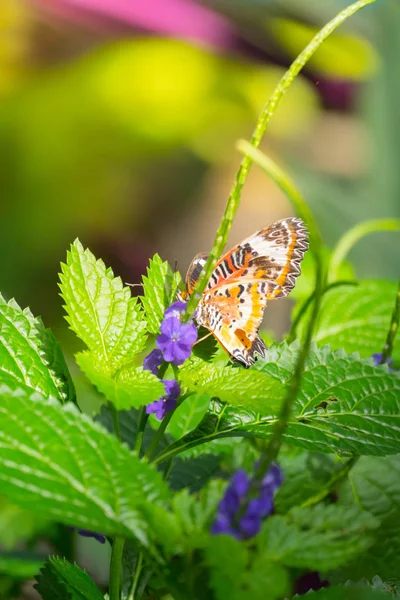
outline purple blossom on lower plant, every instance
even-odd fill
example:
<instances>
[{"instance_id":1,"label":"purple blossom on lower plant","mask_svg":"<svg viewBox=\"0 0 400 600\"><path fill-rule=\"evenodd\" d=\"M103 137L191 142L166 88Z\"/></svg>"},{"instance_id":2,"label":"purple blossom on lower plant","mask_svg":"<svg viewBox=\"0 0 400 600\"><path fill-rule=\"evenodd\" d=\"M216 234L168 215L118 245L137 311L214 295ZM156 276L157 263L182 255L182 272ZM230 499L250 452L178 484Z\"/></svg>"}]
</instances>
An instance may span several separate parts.
<instances>
[{"instance_id":1,"label":"purple blossom on lower plant","mask_svg":"<svg viewBox=\"0 0 400 600\"><path fill-rule=\"evenodd\" d=\"M238 470L234 475L218 507L217 516L210 532L215 535L222 534L230 535L238 539L247 539L256 535L260 530L263 520L272 513L275 493L282 483L282 473L278 465L272 465L267 473L256 488L256 497L251 497L251 490L255 481L243 470Z\"/></svg>"},{"instance_id":2,"label":"purple blossom on lower plant","mask_svg":"<svg viewBox=\"0 0 400 600\"><path fill-rule=\"evenodd\" d=\"M382 363L383 353L376 353L371 355L375 365L377 366L384 363ZM391 365L392 363L393 365L393 359L389 357L387 359L386 357L385 363ZM388 370L392 370L394 369L390 369Z\"/></svg>"},{"instance_id":3,"label":"purple blossom on lower plant","mask_svg":"<svg viewBox=\"0 0 400 600\"><path fill-rule=\"evenodd\" d=\"M176 408L177 399L180 394L180 388L179 383L175 380L161 380L164 385L165 390L165 394L158 400L151 403L146 406L146 413L151 414L155 413L156 417L160 420L162 420L166 414Z\"/></svg>"},{"instance_id":4,"label":"purple blossom on lower plant","mask_svg":"<svg viewBox=\"0 0 400 600\"><path fill-rule=\"evenodd\" d=\"M145 358L143 364L143 368L150 371L154 375L158 376L158 370L161 365L163 361L163 355L160 349L153 349Z\"/></svg>"}]
</instances>

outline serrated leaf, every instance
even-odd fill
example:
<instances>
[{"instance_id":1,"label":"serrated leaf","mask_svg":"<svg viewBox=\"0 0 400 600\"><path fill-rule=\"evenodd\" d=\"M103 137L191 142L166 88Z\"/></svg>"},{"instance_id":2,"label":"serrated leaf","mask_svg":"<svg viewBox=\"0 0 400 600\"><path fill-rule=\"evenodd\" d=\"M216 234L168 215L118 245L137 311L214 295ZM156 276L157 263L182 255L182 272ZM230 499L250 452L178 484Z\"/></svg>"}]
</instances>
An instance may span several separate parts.
<instances>
[{"instance_id":1,"label":"serrated leaf","mask_svg":"<svg viewBox=\"0 0 400 600\"><path fill-rule=\"evenodd\" d=\"M67 255L67 264L61 264L60 286L67 313L66 318L71 328L93 353L109 374L113 374L120 368L130 362L133 356L143 350L146 340L146 325L142 311L137 299L132 297L129 288L124 285L119 277L114 277L112 270L104 265L103 260L97 260L89 249L85 250L80 242L76 240Z\"/></svg>"},{"instance_id":2,"label":"serrated leaf","mask_svg":"<svg viewBox=\"0 0 400 600\"><path fill-rule=\"evenodd\" d=\"M161 505L168 497L168 490L160 475L152 466L141 461L113 436L80 412L71 404L62 406L54 401L46 401L36 395L30 396L2 388L0 394L0 478L2 494L24 508L35 507L35 512L65 524L111 535L135 536L146 544L147 532L141 509L148 504Z\"/></svg>"},{"instance_id":3,"label":"serrated leaf","mask_svg":"<svg viewBox=\"0 0 400 600\"><path fill-rule=\"evenodd\" d=\"M356 286L342 286L338 288L333 288L324 295L314 338L317 343L321 345L330 344L333 349L343 348L349 353L358 351L363 358L382 351L390 324L397 288L395 282L383 281L362 281ZM393 358L396 360L400 359L400 343L398 339L394 349ZM299 329L299 335L303 335L307 320L307 316Z\"/></svg>"},{"instance_id":4,"label":"serrated leaf","mask_svg":"<svg viewBox=\"0 0 400 600\"><path fill-rule=\"evenodd\" d=\"M159 399L165 392L164 387L160 380L149 371L144 370L140 367L127 366L123 367L112 376L102 370L102 365L98 363L96 356L87 351L76 355L76 360L79 366L91 382L118 410L128 410L131 408L138 408Z\"/></svg>"},{"instance_id":5,"label":"serrated leaf","mask_svg":"<svg viewBox=\"0 0 400 600\"><path fill-rule=\"evenodd\" d=\"M300 505L323 490L331 479L335 472L343 466L343 461L339 460L335 457L329 455L299 451L296 448L296 452L281 451L279 455L279 464L283 472L283 483L276 493L274 500L275 511L279 513L286 513L292 508Z\"/></svg>"},{"instance_id":6,"label":"serrated leaf","mask_svg":"<svg viewBox=\"0 0 400 600\"><path fill-rule=\"evenodd\" d=\"M312 451L325 453L340 452L379 455L395 454L400 451L400 432L398 426L400 415L400 374L388 371L387 365L374 367L372 359L362 360L355 355L348 356L342 351L332 352L329 347L319 349L315 348L309 354L292 414L285 431L284 439L290 443ZM157 461L164 460L175 453L188 450L199 444L226 437L253 435L257 437L268 438L276 421L276 413L270 409L269 397L261 410L257 411L250 408L235 408L215 400L211 402L209 411L196 429L177 441L157 457ZM281 385L286 385L291 378L299 346L296 342L290 346L283 344L270 348L265 362L259 362L252 372L261 371Z\"/></svg>"},{"instance_id":7,"label":"serrated leaf","mask_svg":"<svg viewBox=\"0 0 400 600\"><path fill-rule=\"evenodd\" d=\"M180 379L183 385L190 391L205 394L211 397L216 397L235 406L251 407L257 410L266 410L276 414L279 409L280 404L285 394L285 386L277 379L254 369L246 369L230 365L223 367L204 361L200 358L192 357L180 369Z\"/></svg>"},{"instance_id":8,"label":"serrated leaf","mask_svg":"<svg viewBox=\"0 0 400 600\"><path fill-rule=\"evenodd\" d=\"M310 600L385 600L389 600L394 597L388 592L381 590L370 588L362 587L355 585L348 585L344 586L336 586L315 591L311 591L304 595L298 596L297 594L294 598L306 598Z\"/></svg>"},{"instance_id":9,"label":"serrated leaf","mask_svg":"<svg viewBox=\"0 0 400 600\"><path fill-rule=\"evenodd\" d=\"M378 459L374 457L362 458L352 470L349 476L349 481L343 484L339 491L339 502L345 506L359 505L371 513L381 521L380 527L375 534L375 542L360 559L354 562L342 571L341 580L351 579L357 580L363 577L370 579L376 575L393 584L400 585L400 455Z\"/></svg>"},{"instance_id":10,"label":"serrated leaf","mask_svg":"<svg viewBox=\"0 0 400 600\"><path fill-rule=\"evenodd\" d=\"M0 294L0 384L4 384L13 389L23 389L29 391L37 391L45 397L53 396L63 401L67 399L74 400L74 394L70 376L59 346L52 333L45 329L40 319L34 317L28 308L22 310L14 300L7 303Z\"/></svg>"},{"instance_id":11,"label":"serrated leaf","mask_svg":"<svg viewBox=\"0 0 400 600\"><path fill-rule=\"evenodd\" d=\"M288 573L279 564L269 563L261 557L252 558L243 543L231 537L218 535L211 540L206 549L206 560L210 568L210 582L217 600L245 600L249 598L256 600L276 600L283 597L289 593L290 587Z\"/></svg>"},{"instance_id":12,"label":"serrated leaf","mask_svg":"<svg viewBox=\"0 0 400 600\"><path fill-rule=\"evenodd\" d=\"M36 579L38 583L34 586L41 595L43 600L104 600L102 595L97 587L87 573L77 566L72 564L65 559L58 557L52 557L45 563Z\"/></svg>"},{"instance_id":13,"label":"serrated leaf","mask_svg":"<svg viewBox=\"0 0 400 600\"><path fill-rule=\"evenodd\" d=\"M353 507L350 508L336 505L324 505L320 504L309 508L295 508L289 512L287 516L272 516L266 520L257 539L259 550L266 559L277 562L288 567L325 571L334 569L346 563L363 552L372 544L373 540L369 530L378 527L379 523L370 513L364 513Z\"/></svg>"},{"instance_id":14,"label":"serrated leaf","mask_svg":"<svg viewBox=\"0 0 400 600\"><path fill-rule=\"evenodd\" d=\"M165 309L176 300L177 291L182 288L182 279L179 272L173 272L168 262L163 262L159 255L155 254L151 260L147 269L147 276L142 277L143 285L144 295L141 299L145 312L148 325L148 329L151 333L156 335L158 333Z\"/></svg>"}]
</instances>

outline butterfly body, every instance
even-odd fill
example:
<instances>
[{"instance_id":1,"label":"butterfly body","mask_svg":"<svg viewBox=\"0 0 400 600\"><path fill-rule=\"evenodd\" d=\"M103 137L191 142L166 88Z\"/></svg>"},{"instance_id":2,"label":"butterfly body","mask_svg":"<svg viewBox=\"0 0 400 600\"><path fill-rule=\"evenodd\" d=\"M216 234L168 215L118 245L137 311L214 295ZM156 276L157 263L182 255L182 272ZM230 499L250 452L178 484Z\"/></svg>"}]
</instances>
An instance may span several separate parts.
<instances>
[{"instance_id":1,"label":"butterfly body","mask_svg":"<svg viewBox=\"0 0 400 600\"><path fill-rule=\"evenodd\" d=\"M297 218L288 218L276 222L260 230L240 243L220 258L211 276L206 289L199 303L196 313L197 322L210 330L232 358L250 367L254 362L256 355L265 356L266 347L258 332L268 300L287 296L294 286L297 277L300 273L300 263L308 247L308 236L303 221ZM199 254L193 259L186 276L187 296L192 293L207 258L207 254Z\"/></svg>"}]
</instances>

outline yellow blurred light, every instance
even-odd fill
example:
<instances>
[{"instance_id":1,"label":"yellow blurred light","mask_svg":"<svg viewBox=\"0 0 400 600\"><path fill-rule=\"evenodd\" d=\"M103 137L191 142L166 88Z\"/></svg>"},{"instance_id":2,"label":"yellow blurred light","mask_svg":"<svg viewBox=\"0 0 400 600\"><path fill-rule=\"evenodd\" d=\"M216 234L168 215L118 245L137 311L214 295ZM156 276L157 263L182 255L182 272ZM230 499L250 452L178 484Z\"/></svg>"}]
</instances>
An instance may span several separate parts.
<instances>
[{"instance_id":1,"label":"yellow blurred light","mask_svg":"<svg viewBox=\"0 0 400 600\"><path fill-rule=\"evenodd\" d=\"M308 63L309 68L321 74L343 78L362 80L369 78L376 71L378 64L378 56L372 45L363 37L353 34L342 34L334 33L327 39ZM294 58L311 40L317 32L319 28L295 21L279 18L268 20L267 27L282 47Z\"/></svg>"}]
</instances>

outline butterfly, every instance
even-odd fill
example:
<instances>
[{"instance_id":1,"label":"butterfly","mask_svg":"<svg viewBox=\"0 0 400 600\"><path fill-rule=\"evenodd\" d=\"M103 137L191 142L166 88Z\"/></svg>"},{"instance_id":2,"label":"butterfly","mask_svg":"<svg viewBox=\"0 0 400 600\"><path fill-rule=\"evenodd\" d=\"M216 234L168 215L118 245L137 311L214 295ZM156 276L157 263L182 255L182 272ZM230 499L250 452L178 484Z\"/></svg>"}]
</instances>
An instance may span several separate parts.
<instances>
[{"instance_id":1,"label":"butterfly","mask_svg":"<svg viewBox=\"0 0 400 600\"><path fill-rule=\"evenodd\" d=\"M255 363L255 355L265 358L267 347L258 334L268 300L286 297L295 286L297 276L300 275L300 264L308 247L308 233L302 220L298 218L287 218L275 222L251 235L221 257L217 263L199 303L195 316L197 322L209 330L215 337L232 359L248 367ZM186 300L192 293L209 254L200 253L192 260L186 275L186 292L180 292L180 300Z\"/></svg>"}]
</instances>

